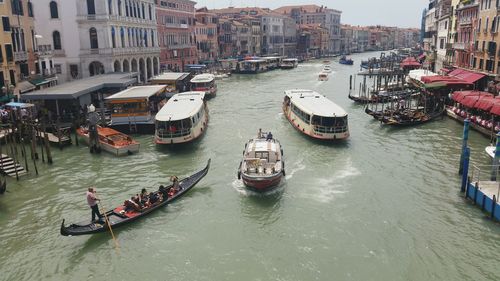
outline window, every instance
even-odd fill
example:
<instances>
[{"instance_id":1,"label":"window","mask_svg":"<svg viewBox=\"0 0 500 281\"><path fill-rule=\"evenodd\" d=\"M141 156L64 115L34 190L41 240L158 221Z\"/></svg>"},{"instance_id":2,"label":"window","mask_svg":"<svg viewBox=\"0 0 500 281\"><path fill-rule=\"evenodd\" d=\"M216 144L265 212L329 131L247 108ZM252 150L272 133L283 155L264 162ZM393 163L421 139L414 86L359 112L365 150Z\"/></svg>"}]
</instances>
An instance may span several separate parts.
<instances>
[{"instance_id":1,"label":"window","mask_svg":"<svg viewBox=\"0 0 500 281\"><path fill-rule=\"evenodd\" d=\"M5 48L6 54L7 62L10 62L14 61L13 51L12 46L12 44L5 44Z\"/></svg>"},{"instance_id":2,"label":"window","mask_svg":"<svg viewBox=\"0 0 500 281\"><path fill-rule=\"evenodd\" d=\"M112 48L116 48L116 39L115 28L113 27L111 28L112 40Z\"/></svg>"},{"instance_id":3,"label":"window","mask_svg":"<svg viewBox=\"0 0 500 281\"><path fill-rule=\"evenodd\" d=\"M122 16L122 4L121 0L118 0L118 15L121 16Z\"/></svg>"},{"instance_id":4,"label":"window","mask_svg":"<svg viewBox=\"0 0 500 281\"><path fill-rule=\"evenodd\" d=\"M51 1L49 5L50 6L50 10L51 18L54 19L60 18L58 16L58 10L57 3L55 1Z\"/></svg>"},{"instance_id":5,"label":"window","mask_svg":"<svg viewBox=\"0 0 500 281\"><path fill-rule=\"evenodd\" d=\"M22 0L11 0L11 4L12 14L17 15L24 15L23 7L22 2Z\"/></svg>"},{"instance_id":6,"label":"window","mask_svg":"<svg viewBox=\"0 0 500 281\"><path fill-rule=\"evenodd\" d=\"M97 32L95 28L92 28L89 30L90 42L91 49L97 49L99 48L98 43L98 39Z\"/></svg>"},{"instance_id":7,"label":"window","mask_svg":"<svg viewBox=\"0 0 500 281\"><path fill-rule=\"evenodd\" d=\"M439 48L442 49L444 49L444 39L440 39L440 44Z\"/></svg>"},{"instance_id":8,"label":"window","mask_svg":"<svg viewBox=\"0 0 500 281\"><path fill-rule=\"evenodd\" d=\"M28 16L30 17L34 17L33 8L32 3L30 2L27 3L28 7Z\"/></svg>"},{"instance_id":9,"label":"window","mask_svg":"<svg viewBox=\"0 0 500 281\"><path fill-rule=\"evenodd\" d=\"M62 65L60 64L55 64L54 67L55 73L58 74L62 74Z\"/></svg>"},{"instance_id":10,"label":"window","mask_svg":"<svg viewBox=\"0 0 500 281\"><path fill-rule=\"evenodd\" d=\"M3 61L3 54L1 50L2 50L2 46L0 44L0 63L3 63L4 59Z\"/></svg>"},{"instance_id":11,"label":"window","mask_svg":"<svg viewBox=\"0 0 500 281\"><path fill-rule=\"evenodd\" d=\"M54 31L52 35L53 39L53 46L54 50L61 50L62 48L61 39L59 31Z\"/></svg>"},{"instance_id":12,"label":"window","mask_svg":"<svg viewBox=\"0 0 500 281\"><path fill-rule=\"evenodd\" d=\"M89 15L95 15L96 13L95 8L95 4L94 0L87 0L87 10Z\"/></svg>"},{"instance_id":13,"label":"window","mask_svg":"<svg viewBox=\"0 0 500 281\"><path fill-rule=\"evenodd\" d=\"M2 16L2 20L3 28L4 31L11 31L10 22L9 17L7 16Z\"/></svg>"},{"instance_id":14,"label":"window","mask_svg":"<svg viewBox=\"0 0 500 281\"><path fill-rule=\"evenodd\" d=\"M112 15L112 0L108 0L109 15Z\"/></svg>"}]
</instances>

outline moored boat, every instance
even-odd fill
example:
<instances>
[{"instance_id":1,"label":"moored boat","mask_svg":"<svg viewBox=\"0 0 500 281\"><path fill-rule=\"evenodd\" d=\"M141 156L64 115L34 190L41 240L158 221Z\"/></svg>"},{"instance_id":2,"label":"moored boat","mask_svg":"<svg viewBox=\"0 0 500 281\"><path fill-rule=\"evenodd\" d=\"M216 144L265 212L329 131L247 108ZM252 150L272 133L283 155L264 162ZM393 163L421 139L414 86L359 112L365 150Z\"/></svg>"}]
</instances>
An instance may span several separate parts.
<instances>
[{"instance_id":1,"label":"moored boat","mask_svg":"<svg viewBox=\"0 0 500 281\"><path fill-rule=\"evenodd\" d=\"M339 59L339 63L341 64L348 65L353 65L354 61L350 58L345 57L347 56L343 56Z\"/></svg>"},{"instance_id":2,"label":"moored boat","mask_svg":"<svg viewBox=\"0 0 500 281\"><path fill-rule=\"evenodd\" d=\"M265 191L279 184L285 173L284 169L283 152L280 142L276 139L270 133L266 134L259 131L258 135L255 139L250 139L245 145L245 149L243 153L243 159L240 163L238 174L238 179L241 179L246 186L253 190L260 191Z\"/></svg>"},{"instance_id":3,"label":"moored boat","mask_svg":"<svg viewBox=\"0 0 500 281\"><path fill-rule=\"evenodd\" d=\"M284 97L283 108L284 114L291 124L299 131L304 134L316 139L327 140L339 140L349 138L348 114L342 108L319 93L309 90L287 90Z\"/></svg>"},{"instance_id":4,"label":"moored boat","mask_svg":"<svg viewBox=\"0 0 500 281\"><path fill-rule=\"evenodd\" d=\"M206 98L210 98L215 97L215 96L217 92L217 86L215 82L215 76L212 74L204 73L206 74L201 74L197 75L190 81L191 83L191 87L192 91L204 92Z\"/></svg>"},{"instance_id":5,"label":"moored boat","mask_svg":"<svg viewBox=\"0 0 500 281\"><path fill-rule=\"evenodd\" d=\"M139 152L140 143L134 140L129 136L113 129L108 127L103 127L97 126L97 132L99 137L99 141L101 148L108 152L117 156L127 155ZM89 144L89 129L86 127L81 127L77 129L77 134L81 137Z\"/></svg>"},{"instance_id":6,"label":"moored boat","mask_svg":"<svg viewBox=\"0 0 500 281\"><path fill-rule=\"evenodd\" d=\"M204 92L184 92L173 96L161 110L156 114L155 131L155 144L175 144L191 142L201 136L206 130L209 118L208 109L204 100Z\"/></svg>"},{"instance_id":7,"label":"moored boat","mask_svg":"<svg viewBox=\"0 0 500 281\"><path fill-rule=\"evenodd\" d=\"M292 69L297 67L298 65L298 59L296 58L289 58L287 59L283 59L281 65L281 69Z\"/></svg>"},{"instance_id":8,"label":"moored boat","mask_svg":"<svg viewBox=\"0 0 500 281\"><path fill-rule=\"evenodd\" d=\"M328 79L328 73L324 72L320 72L318 75L318 80L321 81L328 81L329 77Z\"/></svg>"},{"instance_id":9,"label":"moored boat","mask_svg":"<svg viewBox=\"0 0 500 281\"><path fill-rule=\"evenodd\" d=\"M331 67L329 65L325 65L323 68L322 72L329 73L333 72L332 71Z\"/></svg>"},{"instance_id":10,"label":"moored boat","mask_svg":"<svg viewBox=\"0 0 500 281\"><path fill-rule=\"evenodd\" d=\"M84 221L65 226L65 220L62 221L60 229L61 236L73 236L91 234L109 231L108 221L112 229L116 228L146 216L158 209L165 206L186 194L191 189L207 174L210 166L210 161L209 159L205 168L190 176L179 181L177 191L172 190L173 184L168 185L163 189L152 192L156 197L161 192L163 200L160 200L153 204L149 207L138 210L131 209L125 206L126 203L104 213L104 219L98 222Z\"/></svg>"}]
</instances>

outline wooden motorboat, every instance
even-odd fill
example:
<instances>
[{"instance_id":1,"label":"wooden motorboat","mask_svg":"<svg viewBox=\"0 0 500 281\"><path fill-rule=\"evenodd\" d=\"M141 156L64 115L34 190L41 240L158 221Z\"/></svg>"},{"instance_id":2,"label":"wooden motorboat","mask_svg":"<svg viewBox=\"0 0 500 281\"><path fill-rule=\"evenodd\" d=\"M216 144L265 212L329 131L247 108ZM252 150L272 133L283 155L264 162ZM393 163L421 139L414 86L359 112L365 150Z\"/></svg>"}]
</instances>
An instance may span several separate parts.
<instances>
[{"instance_id":1,"label":"wooden motorboat","mask_svg":"<svg viewBox=\"0 0 500 281\"><path fill-rule=\"evenodd\" d=\"M132 209L126 208L125 205L121 205L111 210L105 212L104 218L99 222L95 222L85 221L65 226L65 220L63 219L60 229L61 236L73 236L91 234L109 231L108 221L112 229L113 229L146 216L150 214L154 211L165 206L186 194L191 189L207 174L210 166L210 161L209 159L205 168L190 176L179 181L178 184L178 189L174 194L170 191L174 184L171 184L164 189L153 192L154 193L160 193L164 194L162 202L161 200L151 206L138 211Z\"/></svg>"},{"instance_id":2,"label":"wooden motorboat","mask_svg":"<svg viewBox=\"0 0 500 281\"><path fill-rule=\"evenodd\" d=\"M257 137L248 141L245 145L245 149L243 152L243 159L240 163L238 174L238 179L241 179L246 186L251 189L257 191L265 191L279 184L285 173L284 167L283 154L280 142L269 134L259 132Z\"/></svg>"},{"instance_id":3,"label":"wooden motorboat","mask_svg":"<svg viewBox=\"0 0 500 281\"><path fill-rule=\"evenodd\" d=\"M320 72L322 73L319 73L318 78L319 81L328 81L329 77L328 79L328 73L324 72Z\"/></svg>"},{"instance_id":4,"label":"wooden motorboat","mask_svg":"<svg viewBox=\"0 0 500 281\"><path fill-rule=\"evenodd\" d=\"M129 136L113 129L107 127L103 127L97 126L97 129L99 137L99 142L102 149L117 156L126 155L135 153L139 152L140 143L134 140ZM89 144L89 132L88 128L80 127L82 128L77 129L77 134L81 137Z\"/></svg>"}]
</instances>

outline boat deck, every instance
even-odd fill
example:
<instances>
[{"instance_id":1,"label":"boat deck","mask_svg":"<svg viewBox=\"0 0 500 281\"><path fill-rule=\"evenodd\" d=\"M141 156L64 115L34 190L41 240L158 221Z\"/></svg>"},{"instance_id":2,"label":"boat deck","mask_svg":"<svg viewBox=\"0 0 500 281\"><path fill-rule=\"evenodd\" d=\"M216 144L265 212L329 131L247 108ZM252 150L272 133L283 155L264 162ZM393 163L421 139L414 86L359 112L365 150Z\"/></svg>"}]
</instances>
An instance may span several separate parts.
<instances>
[{"instance_id":1,"label":"boat deck","mask_svg":"<svg viewBox=\"0 0 500 281\"><path fill-rule=\"evenodd\" d=\"M481 181L477 182L480 191L485 194L488 198L493 199L494 194L498 201L498 197L500 194L500 182L496 181ZM476 181L471 184L476 185Z\"/></svg>"}]
</instances>

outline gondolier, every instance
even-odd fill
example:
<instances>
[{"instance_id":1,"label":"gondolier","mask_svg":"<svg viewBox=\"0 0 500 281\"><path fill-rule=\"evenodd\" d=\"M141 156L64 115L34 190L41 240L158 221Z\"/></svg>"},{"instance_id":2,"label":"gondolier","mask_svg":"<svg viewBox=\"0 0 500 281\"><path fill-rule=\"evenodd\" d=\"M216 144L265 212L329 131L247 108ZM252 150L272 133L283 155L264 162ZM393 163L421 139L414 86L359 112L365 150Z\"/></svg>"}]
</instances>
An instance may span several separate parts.
<instances>
[{"instance_id":1,"label":"gondolier","mask_svg":"<svg viewBox=\"0 0 500 281\"><path fill-rule=\"evenodd\" d=\"M91 220L93 223L95 220L95 216L97 215L100 220L102 217L102 216L99 211L98 204L97 206L97 201L99 201L101 200L97 198L95 194L96 192L94 188L93 187L89 187L87 192L86 194L87 198L87 202L92 211Z\"/></svg>"}]
</instances>

